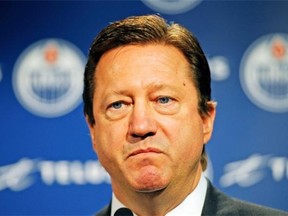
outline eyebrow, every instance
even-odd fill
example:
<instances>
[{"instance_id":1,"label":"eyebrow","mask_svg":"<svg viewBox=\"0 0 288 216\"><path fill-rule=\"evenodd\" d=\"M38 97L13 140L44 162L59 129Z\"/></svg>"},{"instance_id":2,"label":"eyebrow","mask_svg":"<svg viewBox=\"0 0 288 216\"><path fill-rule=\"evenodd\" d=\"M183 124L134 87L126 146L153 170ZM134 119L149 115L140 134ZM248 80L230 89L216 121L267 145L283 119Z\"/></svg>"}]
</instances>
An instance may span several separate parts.
<instances>
[{"instance_id":1,"label":"eyebrow","mask_svg":"<svg viewBox=\"0 0 288 216\"><path fill-rule=\"evenodd\" d=\"M168 86L162 83L152 82L154 83L151 83L147 85L143 86L143 89L150 89L154 91L156 90L160 90L166 88L168 88Z\"/></svg>"},{"instance_id":2,"label":"eyebrow","mask_svg":"<svg viewBox=\"0 0 288 216\"><path fill-rule=\"evenodd\" d=\"M151 89L153 91L161 90L165 89L169 89L173 90L178 91L180 90L179 86L176 86L169 84L154 82L152 83L151 83L144 87L144 89Z\"/></svg>"},{"instance_id":3,"label":"eyebrow","mask_svg":"<svg viewBox=\"0 0 288 216\"><path fill-rule=\"evenodd\" d=\"M143 87L143 89L150 89L152 91L156 91L166 89L171 89L176 91L177 89L178 91L180 90L179 87L178 87L163 83L162 83L155 82L151 83ZM107 95L107 97L114 95L124 95L129 96L131 94L131 90L128 90L125 89L121 90L114 90Z\"/></svg>"}]
</instances>

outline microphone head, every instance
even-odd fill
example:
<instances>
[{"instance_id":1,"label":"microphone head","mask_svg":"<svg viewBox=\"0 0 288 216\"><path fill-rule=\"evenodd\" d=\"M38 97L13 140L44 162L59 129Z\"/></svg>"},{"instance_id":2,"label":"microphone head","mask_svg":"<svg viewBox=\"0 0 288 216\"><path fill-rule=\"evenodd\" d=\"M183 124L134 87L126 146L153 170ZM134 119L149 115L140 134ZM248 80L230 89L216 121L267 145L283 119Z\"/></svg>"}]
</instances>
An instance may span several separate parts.
<instances>
[{"instance_id":1,"label":"microphone head","mask_svg":"<svg viewBox=\"0 0 288 216\"><path fill-rule=\"evenodd\" d=\"M133 214L131 210L127 208L119 208L114 214L114 216L133 216Z\"/></svg>"}]
</instances>

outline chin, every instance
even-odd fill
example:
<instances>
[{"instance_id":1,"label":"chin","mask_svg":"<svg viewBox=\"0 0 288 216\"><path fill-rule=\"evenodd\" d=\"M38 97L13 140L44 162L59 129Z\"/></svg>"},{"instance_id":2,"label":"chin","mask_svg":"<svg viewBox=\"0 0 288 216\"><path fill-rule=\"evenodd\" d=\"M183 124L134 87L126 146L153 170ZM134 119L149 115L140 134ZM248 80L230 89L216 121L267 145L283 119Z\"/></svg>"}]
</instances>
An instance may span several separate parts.
<instances>
[{"instance_id":1,"label":"chin","mask_svg":"<svg viewBox=\"0 0 288 216\"><path fill-rule=\"evenodd\" d=\"M162 187L149 187L143 188L136 190L137 192L144 193L154 193L163 191L166 187L166 186Z\"/></svg>"},{"instance_id":2,"label":"chin","mask_svg":"<svg viewBox=\"0 0 288 216\"><path fill-rule=\"evenodd\" d=\"M133 184L132 185L135 191L142 192L154 192L162 190L165 188L166 188L167 184L166 184L161 181L156 181L156 183L154 178L154 180L150 179L152 180L148 180L144 182L143 183L143 179L141 182L137 182Z\"/></svg>"},{"instance_id":3,"label":"chin","mask_svg":"<svg viewBox=\"0 0 288 216\"><path fill-rule=\"evenodd\" d=\"M155 192L160 191L167 187L168 183L167 179L163 178L163 174L161 175L154 172L149 172L147 173L141 173L135 180L133 186L134 184L134 189L139 192L147 192L147 193L151 192Z\"/></svg>"}]
</instances>

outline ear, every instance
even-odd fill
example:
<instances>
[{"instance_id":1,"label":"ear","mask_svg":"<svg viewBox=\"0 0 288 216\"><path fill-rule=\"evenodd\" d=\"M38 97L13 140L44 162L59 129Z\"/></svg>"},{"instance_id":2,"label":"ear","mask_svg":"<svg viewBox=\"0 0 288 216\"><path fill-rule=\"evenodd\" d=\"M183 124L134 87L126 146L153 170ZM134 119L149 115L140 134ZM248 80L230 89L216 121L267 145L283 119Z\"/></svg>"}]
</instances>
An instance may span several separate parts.
<instances>
[{"instance_id":1,"label":"ear","mask_svg":"<svg viewBox=\"0 0 288 216\"><path fill-rule=\"evenodd\" d=\"M214 123L215 118L216 114L216 107L217 103L213 101L209 101L208 103L209 109L208 113L203 115L202 117L203 125L203 139L205 145L210 139L212 135Z\"/></svg>"}]
</instances>

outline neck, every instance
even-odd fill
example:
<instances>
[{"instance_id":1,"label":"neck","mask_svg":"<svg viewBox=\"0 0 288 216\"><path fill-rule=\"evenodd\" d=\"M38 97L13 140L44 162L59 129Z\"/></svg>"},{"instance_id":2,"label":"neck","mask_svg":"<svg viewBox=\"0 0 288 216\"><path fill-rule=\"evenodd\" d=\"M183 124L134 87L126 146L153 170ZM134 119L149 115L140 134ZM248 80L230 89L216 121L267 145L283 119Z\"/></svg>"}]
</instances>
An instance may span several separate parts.
<instances>
[{"instance_id":1,"label":"neck","mask_svg":"<svg viewBox=\"0 0 288 216\"><path fill-rule=\"evenodd\" d=\"M181 183L168 185L167 187L161 190L152 192L142 192L130 190L126 190L121 187L114 187L113 182L112 184L113 190L117 198L126 206L139 216L161 216L165 215L180 204L197 186L201 176L202 170L201 168L193 178L183 179Z\"/></svg>"}]
</instances>

